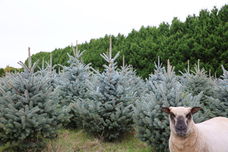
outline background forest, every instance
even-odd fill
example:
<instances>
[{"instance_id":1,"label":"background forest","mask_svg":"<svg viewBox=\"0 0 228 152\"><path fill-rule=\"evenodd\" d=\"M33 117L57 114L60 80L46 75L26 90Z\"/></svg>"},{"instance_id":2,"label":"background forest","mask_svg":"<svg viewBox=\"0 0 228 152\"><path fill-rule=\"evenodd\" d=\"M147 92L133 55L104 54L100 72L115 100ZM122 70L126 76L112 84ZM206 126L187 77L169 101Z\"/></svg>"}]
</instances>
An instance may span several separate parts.
<instances>
[{"instance_id":1,"label":"background forest","mask_svg":"<svg viewBox=\"0 0 228 152\"><path fill-rule=\"evenodd\" d=\"M119 34L116 36L112 36L114 54L120 51L120 55L125 57L126 64L132 65L136 71L138 75L146 79L155 68L154 61L156 61L158 56L161 58L161 62L165 62L169 59L177 72L182 71L187 67L187 61L189 60L190 64L196 64L198 59L201 61L201 67L205 68L206 71L210 71L213 75L215 74L218 76L222 74L221 65L223 65L226 69L228 66L228 24L228 5L224 5L219 11L216 7L212 11L204 10L200 11L198 16L194 15L188 16L184 22L181 22L178 18L174 18L171 24L166 23L162 23L157 27L146 26L145 28L143 25L139 31L133 30L126 36ZM91 63L94 68L99 70L103 69L104 60L100 56L101 53L107 52L109 44L109 37L107 34L105 37L94 39L79 45L79 50L86 50L82 58L85 63ZM67 46L69 47L56 49L52 52L42 52L36 54L32 56L33 61L40 60L39 65L41 68L42 60L48 61L49 59L50 53L53 55L53 64L67 65L68 58L67 53L72 54L71 46ZM122 65L122 58L117 58L117 64Z\"/></svg>"}]
</instances>

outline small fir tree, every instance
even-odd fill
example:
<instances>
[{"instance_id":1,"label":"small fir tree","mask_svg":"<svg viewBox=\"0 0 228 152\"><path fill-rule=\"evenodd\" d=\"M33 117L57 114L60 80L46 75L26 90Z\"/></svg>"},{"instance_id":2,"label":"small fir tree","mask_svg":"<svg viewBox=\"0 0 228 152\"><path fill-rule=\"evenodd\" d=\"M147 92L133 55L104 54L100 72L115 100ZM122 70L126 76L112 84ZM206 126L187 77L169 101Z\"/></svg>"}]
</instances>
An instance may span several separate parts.
<instances>
[{"instance_id":1,"label":"small fir tree","mask_svg":"<svg viewBox=\"0 0 228 152\"><path fill-rule=\"evenodd\" d=\"M94 90L91 90L90 95L91 95L90 99L74 106L80 112L80 114L83 118L83 124L84 128L87 132L92 134L97 137L105 141L111 141L119 139L127 132L131 131L133 122L133 117L132 119L133 111L133 104L137 93L134 92L130 85L131 78L129 78L131 75L124 72L123 71L119 72L116 67L115 59L120 55L118 54L112 59L111 52L111 42L110 45L110 51L109 55L104 54L100 55L108 62L108 65L104 65L104 72L102 73L96 72L95 76L96 80L94 81L93 86ZM128 76L129 80L126 78Z\"/></svg>"},{"instance_id":2,"label":"small fir tree","mask_svg":"<svg viewBox=\"0 0 228 152\"><path fill-rule=\"evenodd\" d=\"M50 74L42 75L41 71L35 72L34 71L37 62L32 65L31 60L31 56L30 58L28 67L21 62L19 64L23 67L24 71L20 73L14 74L10 74L1 80L0 95L0 144L2 145L8 143L15 143L19 147L14 151L39 151L39 149L44 138L50 138L56 136L56 130L61 124L61 120L65 119L65 112L59 107L57 102L52 100L52 86L49 84L52 80Z\"/></svg>"},{"instance_id":3,"label":"small fir tree","mask_svg":"<svg viewBox=\"0 0 228 152\"><path fill-rule=\"evenodd\" d=\"M160 62L160 58L158 56L158 60L157 65L155 62L155 67L154 72L152 75L151 73L147 81L146 85L148 89L148 91L152 91L154 90L153 86L156 84L161 82L165 80L165 71L166 73L165 66L164 68Z\"/></svg>"},{"instance_id":4,"label":"small fir tree","mask_svg":"<svg viewBox=\"0 0 228 152\"><path fill-rule=\"evenodd\" d=\"M148 92L143 96L141 98L136 104L134 119L137 131L137 135L141 140L146 142L150 145L155 148L155 151L162 152L168 152L168 141L170 133L169 132L169 124L168 120L167 115L162 112L161 109L162 107L177 106L199 106L199 101L202 95L195 96L185 93L181 85L178 81L178 79L174 72L172 67L168 64L167 70L163 70L159 63L156 67L155 74L151 74L149 79L147 80Z\"/></svg>"},{"instance_id":5,"label":"small fir tree","mask_svg":"<svg viewBox=\"0 0 228 152\"><path fill-rule=\"evenodd\" d=\"M139 98L144 94L146 90L145 83L141 78L137 76L135 71L134 70L132 66L129 66L125 65L125 62L123 57L123 65L122 65L120 70L118 71L120 71L120 75L124 76L123 77L123 81L122 79L123 82L127 82L126 84L130 85L127 87L131 89L130 93L131 92L134 92L135 94L134 96L138 98ZM137 100L136 98L135 100Z\"/></svg>"},{"instance_id":6,"label":"small fir tree","mask_svg":"<svg viewBox=\"0 0 228 152\"><path fill-rule=\"evenodd\" d=\"M216 86L216 94L215 92L216 97L220 100L221 103L222 101L223 107L219 109L221 115L227 117L228 117L228 72L222 65L223 73L223 74L219 80L217 81Z\"/></svg>"},{"instance_id":7,"label":"small fir tree","mask_svg":"<svg viewBox=\"0 0 228 152\"><path fill-rule=\"evenodd\" d=\"M78 111L76 111L72 109L72 105L80 100L83 100L87 98L87 93L90 86L89 87L90 81L90 65L85 65L80 59L83 54L83 52L78 51L77 46L76 44L76 48L72 47L74 56L72 56L68 54L69 58L68 62L70 66L64 66L62 72L59 76L58 81L58 86L56 90L55 89L55 94L58 101L60 102L61 106L68 109L68 116L70 119L70 121L65 123L64 126L68 128L76 128L80 126L82 126L81 121L77 112Z\"/></svg>"},{"instance_id":8,"label":"small fir tree","mask_svg":"<svg viewBox=\"0 0 228 152\"><path fill-rule=\"evenodd\" d=\"M198 112L200 113L204 116L204 120L215 117L216 116L221 116L221 111L224 107L223 108L223 103L218 100L216 96L216 85L214 81L211 77L208 77L204 69L200 69L199 65L199 61L197 67L196 65L193 72L191 73L193 74L184 75L186 76L184 80L183 82L182 80L182 85L184 86L184 90L189 93L196 95L200 94L202 91L202 97L200 101L203 111Z\"/></svg>"},{"instance_id":9,"label":"small fir tree","mask_svg":"<svg viewBox=\"0 0 228 152\"><path fill-rule=\"evenodd\" d=\"M50 54L50 61L45 63L44 58L42 61L42 67L40 68L39 69L40 72L43 77L47 76L46 75L50 77L51 81L50 80L49 85L51 85L53 89L53 91L55 90L58 85L60 78L59 80L59 76L56 72L55 68L56 66L54 65L53 67L52 60L52 54Z\"/></svg>"}]
</instances>

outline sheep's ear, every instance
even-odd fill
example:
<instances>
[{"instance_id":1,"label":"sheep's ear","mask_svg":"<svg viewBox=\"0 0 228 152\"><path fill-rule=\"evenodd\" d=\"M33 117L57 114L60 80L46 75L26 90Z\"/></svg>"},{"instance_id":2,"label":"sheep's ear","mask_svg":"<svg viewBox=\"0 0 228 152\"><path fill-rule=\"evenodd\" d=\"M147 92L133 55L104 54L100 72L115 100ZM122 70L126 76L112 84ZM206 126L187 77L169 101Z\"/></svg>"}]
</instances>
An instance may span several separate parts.
<instances>
[{"instance_id":1,"label":"sheep's ear","mask_svg":"<svg viewBox=\"0 0 228 152\"><path fill-rule=\"evenodd\" d=\"M192 108L191 109L191 114L194 114L203 108L199 107L194 107Z\"/></svg>"},{"instance_id":2,"label":"sheep's ear","mask_svg":"<svg viewBox=\"0 0 228 152\"><path fill-rule=\"evenodd\" d=\"M162 111L167 113L170 114L170 112L171 112L169 107L162 107L161 111L162 109Z\"/></svg>"}]
</instances>

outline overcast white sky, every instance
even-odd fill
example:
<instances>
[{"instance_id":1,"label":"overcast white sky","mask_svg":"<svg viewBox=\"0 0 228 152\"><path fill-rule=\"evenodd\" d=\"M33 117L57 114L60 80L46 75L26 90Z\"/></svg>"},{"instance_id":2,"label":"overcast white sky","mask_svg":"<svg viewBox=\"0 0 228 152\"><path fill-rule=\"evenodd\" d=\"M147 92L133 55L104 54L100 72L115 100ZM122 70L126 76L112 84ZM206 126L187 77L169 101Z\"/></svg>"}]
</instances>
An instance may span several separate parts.
<instances>
[{"instance_id":1,"label":"overcast white sky","mask_svg":"<svg viewBox=\"0 0 228 152\"><path fill-rule=\"evenodd\" d=\"M42 51L46 51L50 52L56 48L63 48L78 40L80 44L93 38L97 38L102 37L106 34L111 34L116 35L119 33L127 35L132 29L138 30L142 25L147 26L155 26L164 21L170 23L173 17L177 17L183 21L188 15L197 14L202 9L207 9L211 10L214 6L220 8L227 3L227 0L0 0L0 68L4 68L7 64L14 67L21 67L16 63L19 61L24 61L27 57L27 49L29 45L31 48L32 54Z\"/></svg>"}]
</instances>

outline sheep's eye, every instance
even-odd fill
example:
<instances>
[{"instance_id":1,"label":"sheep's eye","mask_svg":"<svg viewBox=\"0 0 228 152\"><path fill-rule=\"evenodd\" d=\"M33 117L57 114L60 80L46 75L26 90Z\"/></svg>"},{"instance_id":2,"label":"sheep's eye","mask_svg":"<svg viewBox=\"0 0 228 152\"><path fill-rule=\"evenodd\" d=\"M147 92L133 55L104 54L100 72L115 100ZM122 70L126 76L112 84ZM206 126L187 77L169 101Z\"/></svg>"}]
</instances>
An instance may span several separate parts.
<instances>
[{"instance_id":1,"label":"sheep's eye","mask_svg":"<svg viewBox=\"0 0 228 152\"><path fill-rule=\"evenodd\" d=\"M191 119L191 114L190 113L186 115L187 120L188 119Z\"/></svg>"},{"instance_id":2,"label":"sheep's eye","mask_svg":"<svg viewBox=\"0 0 228 152\"><path fill-rule=\"evenodd\" d=\"M172 112L170 115L171 119L174 119L175 117L175 116Z\"/></svg>"}]
</instances>

